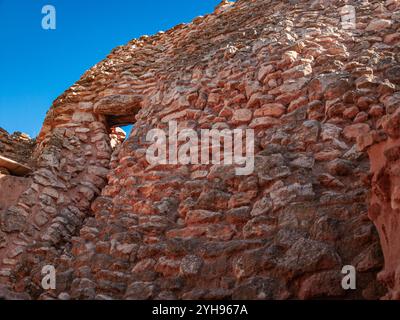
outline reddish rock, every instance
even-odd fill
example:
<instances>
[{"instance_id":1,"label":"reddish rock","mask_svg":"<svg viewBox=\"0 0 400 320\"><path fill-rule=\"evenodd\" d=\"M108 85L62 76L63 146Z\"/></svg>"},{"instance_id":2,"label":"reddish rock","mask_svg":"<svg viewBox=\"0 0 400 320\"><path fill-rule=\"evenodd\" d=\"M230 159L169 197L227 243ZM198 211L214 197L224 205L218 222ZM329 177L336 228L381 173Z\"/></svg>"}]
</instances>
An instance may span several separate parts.
<instances>
[{"instance_id":1,"label":"reddish rock","mask_svg":"<svg viewBox=\"0 0 400 320\"><path fill-rule=\"evenodd\" d=\"M373 19L368 25L366 29L366 31L374 31L376 32L381 31L388 28L392 25L392 21L385 19Z\"/></svg>"},{"instance_id":2,"label":"reddish rock","mask_svg":"<svg viewBox=\"0 0 400 320\"><path fill-rule=\"evenodd\" d=\"M340 2L296 1L296 5L281 1L241 0L233 3L223 1L212 14L150 37L143 36L113 50L107 57L85 73L79 81L53 102L36 142L20 134L0 133L0 155L31 164L33 170L20 186L14 174L0 176L0 184L12 181L0 197L0 278L2 298L13 299L15 292L37 299L307 299L323 298L358 299L400 298L398 213L400 209L399 164L399 138L398 49L395 33L399 21L395 2L388 1L375 8L354 1L358 23L353 38L338 28ZM173 151L167 153L170 163L150 164L146 155L150 145L148 134L152 128L168 131L171 120L176 122L180 131L191 128L198 134L203 129L254 129L254 170L246 176L236 175L234 166L208 162L185 164L176 161ZM57 268L57 289L49 294L40 288L41 267L51 263ZM349 293L341 289L341 267L353 264L357 269L357 289ZM134 125L127 140L117 126ZM219 147L205 146L202 150L206 155ZM169 146L174 145L174 132L168 132Z\"/></svg>"},{"instance_id":3,"label":"reddish rock","mask_svg":"<svg viewBox=\"0 0 400 320\"><path fill-rule=\"evenodd\" d=\"M237 125L238 124L247 123L251 120L252 116L252 111L248 109L240 109L234 111L232 119L232 123Z\"/></svg>"},{"instance_id":4,"label":"reddish rock","mask_svg":"<svg viewBox=\"0 0 400 320\"><path fill-rule=\"evenodd\" d=\"M268 104L262 105L260 109L255 110L254 115L254 117L262 117L266 116L279 117L283 114L285 113L286 109L282 104L276 103L271 103L273 104Z\"/></svg>"},{"instance_id":5,"label":"reddish rock","mask_svg":"<svg viewBox=\"0 0 400 320\"><path fill-rule=\"evenodd\" d=\"M266 116L266 117L255 118L250 124L249 127L253 129L266 128L267 128L280 124L279 120L276 119L271 117Z\"/></svg>"},{"instance_id":6,"label":"reddish rock","mask_svg":"<svg viewBox=\"0 0 400 320\"><path fill-rule=\"evenodd\" d=\"M359 113L359 109L355 106L351 106L353 107L346 108L343 112L343 116L347 118L352 119Z\"/></svg>"},{"instance_id":7,"label":"reddish rock","mask_svg":"<svg viewBox=\"0 0 400 320\"><path fill-rule=\"evenodd\" d=\"M355 124L345 127L343 131L343 135L348 139L354 139L361 135L364 135L370 131L370 127L368 124L362 123L358 123L360 124Z\"/></svg>"},{"instance_id":8,"label":"reddish rock","mask_svg":"<svg viewBox=\"0 0 400 320\"><path fill-rule=\"evenodd\" d=\"M330 271L318 273L311 276L304 280L301 284L299 294L299 299L311 299L333 297L339 297L345 293L340 284L342 280L342 276L339 269L335 271Z\"/></svg>"}]
</instances>

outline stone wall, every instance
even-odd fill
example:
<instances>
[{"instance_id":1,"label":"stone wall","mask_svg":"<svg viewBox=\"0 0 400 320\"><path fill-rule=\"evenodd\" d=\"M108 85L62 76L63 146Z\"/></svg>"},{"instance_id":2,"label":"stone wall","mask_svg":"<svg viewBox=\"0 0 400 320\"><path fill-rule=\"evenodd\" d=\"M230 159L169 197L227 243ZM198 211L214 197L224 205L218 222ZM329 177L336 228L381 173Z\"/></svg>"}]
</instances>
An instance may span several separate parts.
<instances>
[{"instance_id":1,"label":"stone wall","mask_svg":"<svg viewBox=\"0 0 400 320\"><path fill-rule=\"evenodd\" d=\"M116 49L104 60L85 73L79 81L56 100L49 111L38 139L35 152L37 164L31 185L1 218L1 227L8 245L0 249L0 281L9 284L16 292L28 292L33 298L94 299L122 298L129 299L220 299L304 299L321 298L372 299L397 296L386 292L392 285L383 286L375 279L384 264L377 231L367 215L371 187L370 162L366 149L386 139L381 129L399 105L399 47L400 4L396 0L362 2L354 1L357 17L356 30L342 29L341 11L344 1L294 1L240 0L235 3L224 2L211 14L150 37L144 36ZM176 120L181 128L205 129L250 128L255 130L255 172L248 176L235 176L233 166L209 165L150 165L146 159L146 133L153 128L167 129L170 120ZM57 267L57 290L44 293L41 287L41 267L49 264ZM343 265L354 265L357 270L357 290L344 291L341 287ZM135 123L134 128L126 141L112 149L109 137L118 135L112 127ZM386 270L395 268L396 260L383 243ZM382 240L382 222L377 223ZM371 157L372 174L376 165Z\"/></svg>"},{"instance_id":2,"label":"stone wall","mask_svg":"<svg viewBox=\"0 0 400 320\"><path fill-rule=\"evenodd\" d=\"M27 135L23 133L17 132L10 134L4 129L0 128L0 155L21 163L27 165L31 164L33 150L36 142Z\"/></svg>"},{"instance_id":3,"label":"stone wall","mask_svg":"<svg viewBox=\"0 0 400 320\"><path fill-rule=\"evenodd\" d=\"M370 147L368 151L371 163L371 170L373 174L372 183L372 193L370 199L369 216L374 222L378 230L381 237L381 244L385 259L385 268L379 273L378 278L390 288L390 290L386 298L400 300L400 233L398 216L400 207L400 182L399 178L400 174L399 168L400 152L400 121L399 113L400 109L397 109L392 116L386 117L380 135L381 138Z\"/></svg>"}]
</instances>

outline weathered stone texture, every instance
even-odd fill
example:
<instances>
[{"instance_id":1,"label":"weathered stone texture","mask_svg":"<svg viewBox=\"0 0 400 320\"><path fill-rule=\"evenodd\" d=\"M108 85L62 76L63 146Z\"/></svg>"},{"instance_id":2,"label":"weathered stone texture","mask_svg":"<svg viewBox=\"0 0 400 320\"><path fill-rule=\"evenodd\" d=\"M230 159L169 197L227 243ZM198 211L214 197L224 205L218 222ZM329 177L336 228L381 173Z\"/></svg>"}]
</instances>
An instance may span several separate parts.
<instances>
[{"instance_id":1,"label":"weathered stone texture","mask_svg":"<svg viewBox=\"0 0 400 320\"><path fill-rule=\"evenodd\" d=\"M28 292L33 298L88 299L120 298L129 299L310 299L314 298L375 299L382 297L397 298L399 291L397 205L396 151L392 142L378 151L365 152L373 145L399 139L398 125L399 87L397 66L400 62L399 40L399 1L353 1L357 14L357 30L342 29L340 11L345 1L298 1L240 0L235 3L223 2L214 13L150 37L144 36L116 49L104 60L85 73L79 81L56 100L47 115L35 149L37 164L30 186L1 218L1 230L8 244L0 249L0 278L18 292ZM235 176L233 167L216 165L150 165L145 158L147 132L153 128L167 129L169 120L176 120L181 128L253 128L255 132L255 172L248 176ZM45 292L40 288L41 266L54 263L58 272L57 291ZM358 272L357 291L344 291L341 287L341 270L343 265L354 265ZM122 142L112 127L134 122L134 127L127 141L111 145L110 138ZM377 224L385 259L385 288L375 278L384 264L378 234L369 217ZM371 190L370 161L373 174L371 206L368 195ZM382 160L375 165L376 153Z\"/></svg>"},{"instance_id":2,"label":"weathered stone texture","mask_svg":"<svg viewBox=\"0 0 400 320\"><path fill-rule=\"evenodd\" d=\"M36 142L27 135L23 133L17 132L10 134L4 129L0 128L0 155L6 157L23 164L27 165L31 164L32 157L32 153Z\"/></svg>"}]
</instances>

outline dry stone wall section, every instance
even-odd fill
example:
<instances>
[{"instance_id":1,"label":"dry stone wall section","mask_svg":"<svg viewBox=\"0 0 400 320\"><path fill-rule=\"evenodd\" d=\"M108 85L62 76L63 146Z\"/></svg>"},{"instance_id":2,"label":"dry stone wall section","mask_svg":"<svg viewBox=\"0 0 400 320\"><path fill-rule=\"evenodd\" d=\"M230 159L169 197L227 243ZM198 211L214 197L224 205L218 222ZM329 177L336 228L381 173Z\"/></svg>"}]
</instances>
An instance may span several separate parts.
<instances>
[{"instance_id":1,"label":"dry stone wall section","mask_svg":"<svg viewBox=\"0 0 400 320\"><path fill-rule=\"evenodd\" d=\"M35 140L30 138L29 136L23 133L17 132L10 134L5 130L0 127L0 155L2 156L18 162L24 165L31 165L32 155L33 150L35 146ZM0 168L0 173L9 174L4 168Z\"/></svg>"},{"instance_id":2,"label":"dry stone wall section","mask_svg":"<svg viewBox=\"0 0 400 320\"><path fill-rule=\"evenodd\" d=\"M372 181L382 181L383 193L388 193L386 182L392 178L383 177L381 165L375 165L372 148L386 141L385 125L399 107L400 5L398 1L352 1L357 17L355 30L343 29L341 11L345 1L294 1L240 0L234 3L224 2L211 14L150 37L144 36L116 49L104 60L85 73L79 81L56 100L49 111L38 139L35 154L37 165L30 187L1 218L1 228L7 243L0 251L1 283L8 283L14 291L29 293L33 298L92 299L293 299L338 298L355 299L398 298L398 277L393 273L398 263L398 234L392 225L398 208L395 195L388 212L383 206ZM166 129L171 120L177 121L180 129L255 129L255 171L249 176L236 176L233 166L209 165L149 165L145 156L149 144L145 135L153 128ZM42 265L54 264L57 270L57 290L45 293L40 285ZM340 285L343 265L354 265L357 271L357 290L344 291ZM380 242L387 232L390 228L390 244L382 244L388 276L376 277L384 265ZM134 123L134 128L126 141L112 127ZM395 169L396 152L385 152L387 170Z\"/></svg>"}]
</instances>

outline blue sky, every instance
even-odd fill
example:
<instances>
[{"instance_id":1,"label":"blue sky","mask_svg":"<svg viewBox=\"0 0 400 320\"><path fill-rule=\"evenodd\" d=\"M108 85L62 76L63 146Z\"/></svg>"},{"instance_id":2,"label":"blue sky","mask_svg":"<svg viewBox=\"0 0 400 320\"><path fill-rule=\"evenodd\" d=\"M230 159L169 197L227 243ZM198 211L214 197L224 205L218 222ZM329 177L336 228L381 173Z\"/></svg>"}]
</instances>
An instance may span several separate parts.
<instances>
[{"instance_id":1,"label":"blue sky","mask_svg":"<svg viewBox=\"0 0 400 320\"><path fill-rule=\"evenodd\" d=\"M189 22L197 16L211 13L220 0L155 0L151 1L121 0L107 1L103 0L0 0L0 126L10 132L19 131L25 132L34 137L39 133L43 119L53 100L80 78L85 71L104 58L112 49L144 34L151 35L161 30L164 31L181 22ZM44 30L41 26L43 15L41 11L43 6L49 4L56 8L57 30Z\"/></svg>"}]
</instances>

